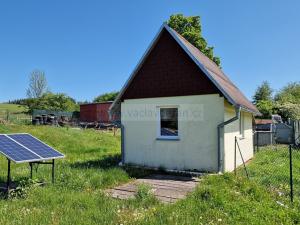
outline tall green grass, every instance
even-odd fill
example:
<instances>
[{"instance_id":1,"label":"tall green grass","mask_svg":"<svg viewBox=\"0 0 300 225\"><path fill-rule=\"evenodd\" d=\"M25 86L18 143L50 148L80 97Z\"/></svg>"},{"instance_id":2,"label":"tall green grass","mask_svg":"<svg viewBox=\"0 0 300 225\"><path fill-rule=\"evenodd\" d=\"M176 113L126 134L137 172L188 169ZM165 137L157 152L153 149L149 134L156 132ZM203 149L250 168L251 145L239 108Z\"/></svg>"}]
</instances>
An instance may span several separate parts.
<instances>
[{"instance_id":1,"label":"tall green grass","mask_svg":"<svg viewBox=\"0 0 300 225\"><path fill-rule=\"evenodd\" d=\"M289 150L289 146L285 145L278 145L276 146L268 146L261 148L259 152L257 152L253 160L247 165L247 169L251 180L252 180L266 187L270 191L276 194L277 201L290 202L290 169ZM300 150L293 148L292 153L293 183L294 189L295 201L298 202L300 201ZM243 168L238 169L238 176L245 176L245 172Z\"/></svg>"}]
</instances>

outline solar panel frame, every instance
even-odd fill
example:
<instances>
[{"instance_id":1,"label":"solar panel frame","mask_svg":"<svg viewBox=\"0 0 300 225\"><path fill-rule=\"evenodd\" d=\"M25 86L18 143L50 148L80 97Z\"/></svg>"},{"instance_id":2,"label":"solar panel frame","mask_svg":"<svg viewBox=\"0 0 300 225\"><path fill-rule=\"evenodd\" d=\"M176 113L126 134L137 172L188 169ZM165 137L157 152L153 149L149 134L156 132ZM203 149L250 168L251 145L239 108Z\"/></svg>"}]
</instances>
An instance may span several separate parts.
<instances>
[{"instance_id":1,"label":"solar panel frame","mask_svg":"<svg viewBox=\"0 0 300 225\"><path fill-rule=\"evenodd\" d=\"M10 160L18 164L20 163L33 162L39 162L64 158L65 156L64 154L60 152L55 149L37 138L30 134L26 133L14 133L10 134L0 134L0 136L4 136L5 137L11 141L19 147L25 150L31 154L38 156L35 158L23 160L19 160L15 158L14 158L10 155L17 155L12 153L13 154L9 155L0 150L0 153ZM9 136L11 135L27 135L34 139L34 140L47 147L58 154L59 154L59 156L47 157L43 157L33 150L19 142L11 137Z\"/></svg>"},{"instance_id":2,"label":"solar panel frame","mask_svg":"<svg viewBox=\"0 0 300 225\"><path fill-rule=\"evenodd\" d=\"M65 156L64 154L58 151L44 142L39 139L28 133L11 133L13 134L8 134L8 136L11 135L28 135L37 141L51 149L51 150L56 152L57 153L61 155L59 156L47 157L43 157L33 150L31 149L30 151L35 153L37 155L41 157L41 160L39 161L44 161L48 160L64 158ZM19 141L14 139L16 142L28 149L29 149L31 148L27 147L24 145L18 142Z\"/></svg>"},{"instance_id":3,"label":"solar panel frame","mask_svg":"<svg viewBox=\"0 0 300 225\"><path fill-rule=\"evenodd\" d=\"M34 158L26 160L17 160L17 159L12 157L12 156L7 154L0 150L1 154L2 154L7 158L12 161L18 164L20 163L31 162L42 161L42 158L40 156L33 152L31 150L24 146L19 143L8 136L9 135L4 134L0 134L0 136L3 136L7 138L11 141L12 141L17 145L26 150L32 154L36 155L39 158Z\"/></svg>"}]
</instances>

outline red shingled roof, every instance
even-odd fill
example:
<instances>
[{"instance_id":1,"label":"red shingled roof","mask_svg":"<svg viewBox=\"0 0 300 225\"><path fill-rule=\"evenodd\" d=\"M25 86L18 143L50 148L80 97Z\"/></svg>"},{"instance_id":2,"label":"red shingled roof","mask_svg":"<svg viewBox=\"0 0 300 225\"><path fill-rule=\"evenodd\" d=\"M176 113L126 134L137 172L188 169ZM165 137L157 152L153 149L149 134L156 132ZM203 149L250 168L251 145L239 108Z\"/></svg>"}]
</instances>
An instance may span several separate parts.
<instances>
[{"instance_id":1,"label":"red shingled roof","mask_svg":"<svg viewBox=\"0 0 300 225\"><path fill-rule=\"evenodd\" d=\"M261 114L257 109L243 94L230 80L220 68L211 60L206 56L198 49L190 43L187 40L166 24L163 25L155 39L150 47L139 64L136 68L131 76L123 88L120 92L115 101L111 107L111 110L114 110L114 108L119 102L124 92L129 85L142 63L151 50L152 46L156 44L157 38L158 40L163 29L166 29L184 50L216 86L222 93L227 100L232 104L236 106L241 106L245 110L249 111L255 114Z\"/></svg>"}]
</instances>

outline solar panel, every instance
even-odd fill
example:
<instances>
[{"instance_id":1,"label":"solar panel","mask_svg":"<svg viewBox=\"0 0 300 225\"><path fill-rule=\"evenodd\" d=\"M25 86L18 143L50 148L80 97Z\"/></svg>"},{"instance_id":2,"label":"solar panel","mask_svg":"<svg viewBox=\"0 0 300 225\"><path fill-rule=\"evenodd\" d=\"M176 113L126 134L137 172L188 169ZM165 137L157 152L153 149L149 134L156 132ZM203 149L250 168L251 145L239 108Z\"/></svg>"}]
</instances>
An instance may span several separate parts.
<instances>
[{"instance_id":1,"label":"solar panel","mask_svg":"<svg viewBox=\"0 0 300 225\"><path fill-rule=\"evenodd\" d=\"M17 163L22 162L39 161L42 159L38 155L32 152L26 148L16 142L9 137L5 135L0 135L0 152L8 158L13 161Z\"/></svg>"},{"instance_id":2,"label":"solar panel","mask_svg":"<svg viewBox=\"0 0 300 225\"><path fill-rule=\"evenodd\" d=\"M54 149L41 141L34 137L29 134L10 134L12 135L7 135L11 138L22 145L23 146L29 149L36 154L40 156L43 160L50 159L60 158L64 157L64 155Z\"/></svg>"}]
</instances>

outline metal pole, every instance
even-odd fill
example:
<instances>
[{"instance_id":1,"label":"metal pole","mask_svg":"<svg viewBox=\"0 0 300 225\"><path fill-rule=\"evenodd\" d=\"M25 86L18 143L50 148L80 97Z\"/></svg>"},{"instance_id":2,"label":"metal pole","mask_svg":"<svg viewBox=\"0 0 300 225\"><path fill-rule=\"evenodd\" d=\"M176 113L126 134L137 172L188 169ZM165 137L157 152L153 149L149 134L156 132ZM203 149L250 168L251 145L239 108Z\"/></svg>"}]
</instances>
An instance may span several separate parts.
<instances>
[{"instance_id":1,"label":"metal pole","mask_svg":"<svg viewBox=\"0 0 300 225\"><path fill-rule=\"evenodd\" d=\"M257 153L259 150L259 135L258 130L256 134L257 136L256 140L257 148Z\"/></svg>"},{"instance_id":2,"label":"metal pole","mask_svg":"<svg viewBox=\"0 0 300 225\"><path fill-rule=\"evenodd\" d=\"M32 180L33 176L33 166L31 162L29 163L30 167L30 177Z\"/></svg>"},{"instance_id":3,"label":"metal pole","mask_svg":"<svg viewBox=\"0 0 300 225\"><path fill-rule=\"evenodd\" d=\"M10 167L11 162L8 158L8 166L7 181L7 192L9 193L11 178L11 171L10 169L11 165Z\"/></svg>"},{"instance_id":4,"label":"metal pole","mask_svg":"<svg viewBox=\"0 0 300 225\"><path fill-rule=\"evenodd\" d=\"M240 147L237 141L236 143L239 150L240 155L243 163L244 169L246 173L247 178L249 179L249 176L246 166L243 156L241 152Z\"/></svg>"},{"instance_id":5,"label":"metal pole","mask_svg":"<svg viewBox=\"0 0 300 225\"><path fill-rule=\"evenodd\" d=\"M55 161L53 158L52 163L52 183L54 183L54 179L55 179L54 175L55 167Z\"/></svg>"},{"instance_id":6,"label":"metal pole","mask_svg":"<svg viewBox=\"0 0 300 225\"><path fill-rule=\"evenodd\" d=\"M237 138L235 135L235 140L234 153L234 174L236 175L237 162L235 161L237 160L236 155L236 148Z\"/></svg>"},{"instance_id":7,"label":"metal pole","mask_svg":"<svg viewBox=\"0 0 300 225\"><path fill-rule=\"evenodd\" d=\"M292 146L290 143L289 147L289 151L290 167L290 194L291 202L293 202L293 173L292 158Z\"/></svg>"},{"instance_id":8,"label":"metal pole","mask_svg":"<svg viewBox=\"0 0 300 225\"><path fill-rule=\"evenodd\" d=\"M271 131L270 138L270 143L272 146L273 148L273 132L272 125L271 123L270 130Z\"/></svg>"}]
</instances>

